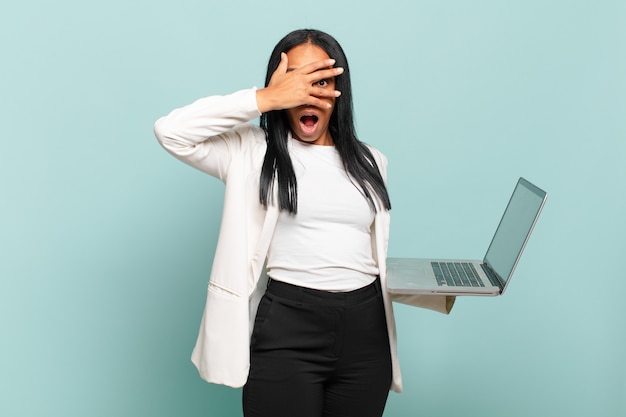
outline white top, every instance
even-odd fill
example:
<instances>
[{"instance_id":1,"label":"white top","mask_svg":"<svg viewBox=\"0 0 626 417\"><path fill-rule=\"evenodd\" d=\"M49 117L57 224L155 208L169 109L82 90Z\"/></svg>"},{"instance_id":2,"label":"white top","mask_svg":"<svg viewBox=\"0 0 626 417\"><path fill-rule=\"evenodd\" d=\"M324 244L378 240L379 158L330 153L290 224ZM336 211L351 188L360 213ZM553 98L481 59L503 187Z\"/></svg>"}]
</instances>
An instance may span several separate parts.
<instances>
[{"instance_id":1,"label":"white top","mask_svg":"<svg viewBox=\"0 0 626 417\"><path fill-rule=\"evenodd\" d=\"M269 250L267 267L269 276L273 279L305 287L329 291L351 291L365 286L374 281L379 271L372 254L371 229L375 213L360 190L350 179L344 168L339 154L335 147L307 144L291 138L290 153L296 174L298 190L298 208L296 216L284 210L280 213Z\"/></svg>"}]
</instances>

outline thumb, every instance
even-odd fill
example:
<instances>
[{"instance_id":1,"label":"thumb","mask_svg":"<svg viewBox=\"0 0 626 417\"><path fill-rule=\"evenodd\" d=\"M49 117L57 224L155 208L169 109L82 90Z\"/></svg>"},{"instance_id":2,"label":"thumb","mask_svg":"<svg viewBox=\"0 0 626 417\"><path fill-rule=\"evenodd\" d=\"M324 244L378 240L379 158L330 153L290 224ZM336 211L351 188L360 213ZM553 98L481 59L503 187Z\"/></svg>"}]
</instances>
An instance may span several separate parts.
<instances>
[{"instance_id":1,"label":"thumb","mask_svg":"<svg viewBox=\"0 0 626 417\"><path fill-rule=\"evenodd\" d=\"M278 66L276 70L277 73L285 73L287 72L288 64L288 58L286 53L285 52L281 52L281 59Z\"/></svg>"}]
</instances>

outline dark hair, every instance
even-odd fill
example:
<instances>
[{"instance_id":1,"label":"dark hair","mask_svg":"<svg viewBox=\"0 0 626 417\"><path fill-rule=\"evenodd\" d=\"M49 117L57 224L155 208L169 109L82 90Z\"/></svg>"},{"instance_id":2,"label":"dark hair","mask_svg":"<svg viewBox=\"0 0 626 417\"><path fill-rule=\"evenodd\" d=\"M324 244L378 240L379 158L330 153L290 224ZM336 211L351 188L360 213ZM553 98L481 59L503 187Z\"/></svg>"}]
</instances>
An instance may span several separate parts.
<instances>
[{"instance_id":1,"label":"dark hair","mask_svg":"<svg viewBox=\"0 0 626 417\"><path fill-rule=\"evenodd\" d=\"M346 171L359 188L373 209L377 210L372 192L376 195L385 209L389 210L391 205L385 184L373 155L366 145L357 139L354 124L350 75L347 59L340 45L332 36L317 30L304 29L291 32L278 42L271 55L268 64L265 85L267 87L273 74L279 65L282 52L286 52L299 45L308 43L318 46L336 61L335 66L344 68L343 74L336 78L336 88L342 95L336 99L334 109L329 122L329 130ZM260 177L260 201L266 208L273 200L273 189L274 179L277 178L279 207L293 213L297 213L297 181L288 149L288 133L290 128L284 110L262 113L260 120L260 125L266 133L267 148Z\"/></svg>"}]
</instances>

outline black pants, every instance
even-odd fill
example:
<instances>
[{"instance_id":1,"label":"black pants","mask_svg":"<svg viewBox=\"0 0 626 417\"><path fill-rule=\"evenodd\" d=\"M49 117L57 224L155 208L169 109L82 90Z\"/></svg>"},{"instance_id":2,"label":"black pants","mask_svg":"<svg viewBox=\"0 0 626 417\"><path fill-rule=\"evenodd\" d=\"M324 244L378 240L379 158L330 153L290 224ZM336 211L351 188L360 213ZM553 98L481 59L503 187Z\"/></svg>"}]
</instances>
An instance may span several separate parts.
<instances>
[{"instance_id":1,"label":"black pants","mask_svg":"<svg viewBox=\"0 0 626 417\"><path fill-rule=\"evenodd\" d=\"M251 342L251 366L248 380L243 390L243 408L245 417L378 417L382 415L390 388L392 375L389 342L379 280L368 286L348 293L334 293L308 289L276 281L271 281L258 309Z\"/></svg>"}]
</instances>

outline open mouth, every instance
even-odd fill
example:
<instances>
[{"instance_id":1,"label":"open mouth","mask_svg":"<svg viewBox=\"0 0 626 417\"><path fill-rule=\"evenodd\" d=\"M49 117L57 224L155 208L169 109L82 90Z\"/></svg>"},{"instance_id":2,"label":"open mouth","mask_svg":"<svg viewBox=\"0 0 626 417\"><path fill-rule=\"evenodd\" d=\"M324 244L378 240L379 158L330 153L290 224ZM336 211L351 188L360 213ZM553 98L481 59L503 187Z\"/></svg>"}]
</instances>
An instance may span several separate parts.
<instances>
[{"instance_id":1,"label":"open mouth","mask_svg":"<svg viewBox=\"0 0 626 417\"><path fill-rule=\"evenodd\" d=\"M300 119L301 124L302 128L305 132L312 132L315 128L316 125L318 121L318 117L314 115L302 115Z\"/></svg>"}]
</instances>

